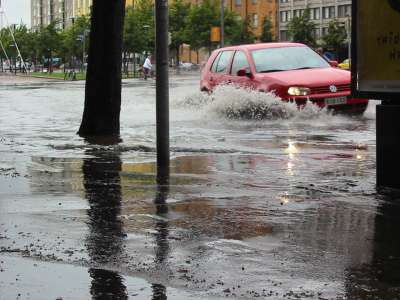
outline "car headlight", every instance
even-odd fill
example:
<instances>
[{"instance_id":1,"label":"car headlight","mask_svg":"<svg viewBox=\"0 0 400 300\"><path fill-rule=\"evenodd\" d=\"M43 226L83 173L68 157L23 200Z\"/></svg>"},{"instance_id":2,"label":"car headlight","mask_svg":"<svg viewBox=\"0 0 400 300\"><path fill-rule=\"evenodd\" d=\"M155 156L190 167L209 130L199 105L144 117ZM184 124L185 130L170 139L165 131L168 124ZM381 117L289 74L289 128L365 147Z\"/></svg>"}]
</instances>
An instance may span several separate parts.
<instances>
[{"instance_id":1,"label":"car headlight","mask_svg":"<svg viewBox=\"0 0 400 300\"><path fill-rule=\"evenodd\" d=\"M310 94L310 89L305 87L289 87L288 92L289 95L296 96L305 96Z\"/></svg>"}]
</instances>

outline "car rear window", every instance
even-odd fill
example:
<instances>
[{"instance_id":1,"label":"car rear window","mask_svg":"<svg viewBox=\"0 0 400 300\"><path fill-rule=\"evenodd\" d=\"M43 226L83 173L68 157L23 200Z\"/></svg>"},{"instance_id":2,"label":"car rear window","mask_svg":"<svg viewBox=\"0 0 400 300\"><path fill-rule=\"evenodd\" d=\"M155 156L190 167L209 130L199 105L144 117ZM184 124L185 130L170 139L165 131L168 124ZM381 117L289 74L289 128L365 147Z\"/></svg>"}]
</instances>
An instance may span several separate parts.
<instances>
[{"instance_id":1,"label":"car rear window","mask_svg":"<svg viewBox=\"0 0 400 300\"><path fill-rule=\"evenodd\" d=\"M257 73L261 73L292 70L299 69L322 68L330 67L327 61L326 61L310 48L302 46L294 46L290 47L270 48L255 50L251 52L255 67Z\"/></svg>"}]
</instances>

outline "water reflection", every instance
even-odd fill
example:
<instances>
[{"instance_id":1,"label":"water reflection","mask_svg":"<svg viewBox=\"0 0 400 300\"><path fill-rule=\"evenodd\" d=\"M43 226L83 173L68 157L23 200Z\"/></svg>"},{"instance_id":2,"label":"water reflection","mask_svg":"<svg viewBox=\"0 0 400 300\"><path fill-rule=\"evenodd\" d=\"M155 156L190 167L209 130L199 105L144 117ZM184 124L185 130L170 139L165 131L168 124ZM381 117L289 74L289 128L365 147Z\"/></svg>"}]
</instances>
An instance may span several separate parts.
<instances>
[{"instance_id":1,"label":"water reflection","mask_svg":"<svg viewBox=\"0 0 400 300\"><path fill-rule=\"evenodd\" d=\"M88 222L89 232L86 242L87 249L91 262L96 265L109 264L116 264L123 249L123 245L124 235L122 223L118 217L120 215L122 194L120 173L122 166L119 152L92 149L85 152L90 158L84 159L82 167L85 195L89 205L88 216ZM128 299L126 288L121 277L118 273L101 269L92 268L88 270L92 280L92 285L90 291L93 299Z\"/></svg>"},{"instance_id":2,"label":"water reflection","mask_svg":"<svg viewBox=\"0 0 400 300\"><path fill-rule=\"evenodd\" d=\"M92 295L92 299L117 299L121 300L124 299L128 299L128 297L124 283L122 278L119 274L115 272L102 269L98 269L90 268L89 271L90 276L92 279L90 293Z\"/></svg>"},{"instance_id":3,"label":"water reflection","mask_svg":"<svg viewBox=\"0 0 400 300\"><path fill-rule=\"evenodd\" d=\"M400 241L397 234L400 230L400 204L399 202L400 194L389 193L391 194L381 195L382 199L375 218L375 231L373 241L373 253L371 262L360 267L349 270L346 281L347 295L349 299L398 299L400 292Z\"/></svg>"},{"instance_id":4,"label":"water reflection","mask_svg":"<svg viewBox=\"0 0 400 300\"><path fill-rule=\"evenodd\" d=\"M157 178L157 189L156 196L154 202L156 210L156 214L159 218L157 220L155 224L155 264L159 272L166 272L167 260L170 250L169 241L168 243L169 228L168 219L166 218L168 213L168 206L166 201L168 197L169 191L169 175L167 171L165 172L159 172ZM151 298L154 300L162 300L167 299L166 292L166 287L160 284L152 284L153 297Z\"/></svg>"}]
</instances>

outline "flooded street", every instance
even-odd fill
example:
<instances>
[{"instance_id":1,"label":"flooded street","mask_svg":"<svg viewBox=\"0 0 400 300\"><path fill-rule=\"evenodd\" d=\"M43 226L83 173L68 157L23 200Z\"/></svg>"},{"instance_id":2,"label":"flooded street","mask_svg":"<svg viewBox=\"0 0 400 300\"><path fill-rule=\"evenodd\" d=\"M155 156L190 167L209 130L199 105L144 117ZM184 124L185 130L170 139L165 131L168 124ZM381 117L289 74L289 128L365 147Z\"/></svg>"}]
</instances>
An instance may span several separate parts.
<instances>
[{"instance_id":1,"label":"flooded street","mask_svg":"<svg viewBox=\"0 0 400 300\"><path fill-rule=\"evenodd\" d=\"M84 82L40 82L0 84L0 299L56 299L247 299L400 299L400 227L398 195L377 193L375 185L375 101L371 102L364 116L342 116L308 107L300 111L292 104L286 104L268 94L242 91L231 87L219 88L212 97L199 92L199 75L172 76L170 93L171 147L171 177L169 186L157 186L155 175L155 81L132 79L123 81L121 116L121 143L110 145L85 140L76 135L83 112Z\"/></svg>"}]
</instances>

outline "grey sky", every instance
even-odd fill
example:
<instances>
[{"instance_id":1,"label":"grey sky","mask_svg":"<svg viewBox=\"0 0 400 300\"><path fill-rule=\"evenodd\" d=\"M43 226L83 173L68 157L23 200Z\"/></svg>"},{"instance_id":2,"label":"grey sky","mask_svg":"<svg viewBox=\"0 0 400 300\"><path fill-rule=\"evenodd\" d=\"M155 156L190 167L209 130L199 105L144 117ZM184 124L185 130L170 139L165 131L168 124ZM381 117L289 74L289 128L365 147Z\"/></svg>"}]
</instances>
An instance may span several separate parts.
<instances>
[{"instance_id":1,"label":"grey sky","mask_svg":"<svg viewBox=\"0 0 400 300\"><path fill-rule=\"evenodd\" d=\"M22 22L30 27L30 4L31 0L0 0L3 8L7 16L10 23L13 24L18 24Z\"/></svg>"}]
</instances>

